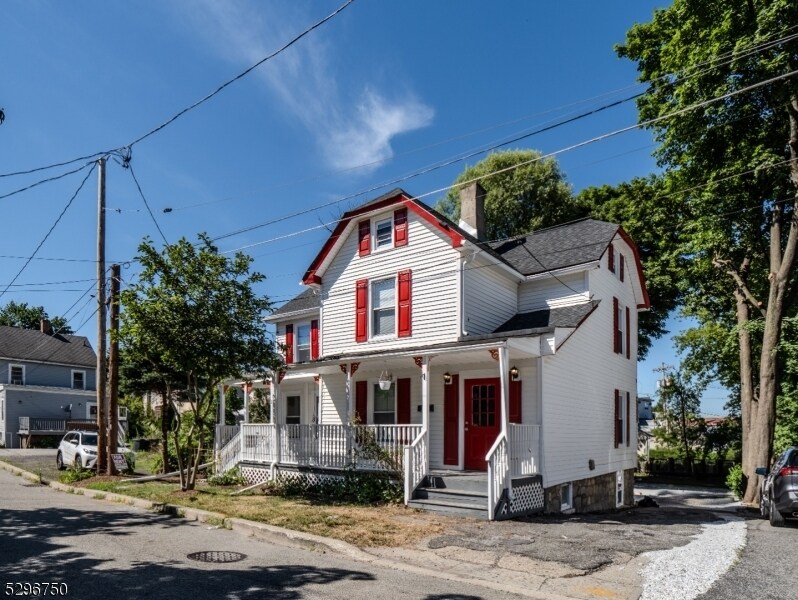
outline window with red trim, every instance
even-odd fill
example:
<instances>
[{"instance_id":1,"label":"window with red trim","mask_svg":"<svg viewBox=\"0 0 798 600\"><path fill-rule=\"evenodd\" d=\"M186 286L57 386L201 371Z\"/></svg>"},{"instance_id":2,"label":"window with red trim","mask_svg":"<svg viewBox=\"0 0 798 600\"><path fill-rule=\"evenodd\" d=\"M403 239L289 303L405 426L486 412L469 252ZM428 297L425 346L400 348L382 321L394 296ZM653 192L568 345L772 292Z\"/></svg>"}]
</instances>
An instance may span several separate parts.
<instances>
[{"instance_id":1,"label":"window with red trim","mask_svg":"<svg viewBox=\"0 0 798 600\"><path fill-rule=\"evenodd\" d=\"M626 358L630 358L631 354L630 350L631 342L631 319L629 307L621 304L617 297L613 297L613 349L616 354L626 355Z\"/></svg>"},{"instance_id":2,"label":"window with red trim","mask_svg":"<svg viewBox=\"0 0 798 600\"><path fill-rule=\"evenodd\" d=\"M355 314L355 336L357 342L366 342L369 338L396 337L408 337L412 335L412 284L411 271L407 270L398 273L396 277L375 279L371 281L364 279L356 282Z\"/></svg>"},{"instance_id":3,"label":"window with red trim","mask_svg":"<svg viewBox=\"0 0 798 600\"><path fill-rule=\"evenodd\" d=\"M632 402L630 393L615 388L614 395L614 447L631 446L631 434Z\"/></svg>"},{"instance_id":4,"label":"window with red trim","mask_svg":"<svg viewBox=\"0 0 798 600\"><path fill-rule=\"evenodd\" d=\"M294 361L294 328L293 324L288 324L290 325L286 325L285 340L286 351L285 352L285 360L286 364L292 364Z\"/></svg>"}]
</instances>

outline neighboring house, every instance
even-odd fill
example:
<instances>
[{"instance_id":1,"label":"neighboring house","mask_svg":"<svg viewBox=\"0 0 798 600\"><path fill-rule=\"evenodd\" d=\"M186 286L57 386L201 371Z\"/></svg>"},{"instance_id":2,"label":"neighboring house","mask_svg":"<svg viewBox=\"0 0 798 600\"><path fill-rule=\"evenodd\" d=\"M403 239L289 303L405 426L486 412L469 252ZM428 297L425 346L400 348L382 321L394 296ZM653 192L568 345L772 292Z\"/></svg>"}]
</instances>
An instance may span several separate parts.
<instances>
[{"instance_id":1,"label":"neighboring house","mask_svg":"<svg viewBox=\"0 0 798 600\"><path fill-rule=\"evenodd\" d=\"M636 452L637 314L650 306L636 247L619 225L586 219L504 240L485 241L483 190L474 184L461 193L462 220L458 225L400 189L345 213L303 277L307 289L268 317L285 349L286 368L272 379L273 425L243 425L242 435L222 451L225 467L242 460L242 471L252 477L279 477L294 467L318 471L347 465L347 454L357 442L349 424L355 419L371 428L380 444L402 460L406 503L463 505L458 499L430 500L442 487L468 480L485 490L481 505L489 520L536 511L582 511L632 505Z\"/></svg>"},{"instance_id":2,"label":"neighboring house","mask_svg":"<svg viewBox=\"0 0 798 600\"><path fill-rule=\"evenodd\" d=\"M651 447L656 447L656 443L653 432L658 425L654 414L653 401L650 397L644 396L640 396L637 401L638 413L638 450L644 454L647 461Z\"/></svg>"},{"instance_id":3,"label":"neighboring house","mask_svg":"<svg viewBox=\"0 0 798 600\"><path fill-rule=\"evenodd\" d=\"M0 439L5 447L17 448L38 436L51 435L63 435L69 423L77 425L83 421L96 420L96 397L95 384L96 354L85 337L53 333L48 321L42 321L40 331L0 325Z\"/></svg>"}]
</instances>

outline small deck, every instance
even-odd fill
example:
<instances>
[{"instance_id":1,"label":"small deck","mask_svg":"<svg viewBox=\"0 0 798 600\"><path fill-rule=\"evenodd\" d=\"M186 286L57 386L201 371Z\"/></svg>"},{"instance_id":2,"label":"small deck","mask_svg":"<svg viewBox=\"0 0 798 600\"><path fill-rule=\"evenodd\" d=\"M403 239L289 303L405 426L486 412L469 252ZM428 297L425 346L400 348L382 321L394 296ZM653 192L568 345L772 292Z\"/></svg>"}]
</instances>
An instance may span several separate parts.
<instances>
[{"instance_id":1,"label":"small deck","mask_svg":"<svg viewBox=\"0 0 798 600\"><path fill-rule=\"evenodd\" d=\"M19 425L17 434L20 439L21 448L29 448L36 437L64 436L70 430L97 430L97 424L95 420L89 419L62 419L31 417L19 417Z\"/></svg>"}]
</instances>

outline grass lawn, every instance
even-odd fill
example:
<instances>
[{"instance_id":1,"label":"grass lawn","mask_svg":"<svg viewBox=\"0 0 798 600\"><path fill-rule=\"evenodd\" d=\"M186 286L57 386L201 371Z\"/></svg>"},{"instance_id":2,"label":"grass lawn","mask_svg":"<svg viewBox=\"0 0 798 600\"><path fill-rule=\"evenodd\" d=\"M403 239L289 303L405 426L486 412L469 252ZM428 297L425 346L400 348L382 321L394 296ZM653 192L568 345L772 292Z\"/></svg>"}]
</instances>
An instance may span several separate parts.
<instances>
[{"instance_id":1,"label":"grass lawn","mask_svg":"<svg viewBox=\"0 0 798 600\"><path fill-rule=\"evenodd\" d=\"M402 505L364 506L349 504L324 504L298 498L286 498L258 493L230 496L237 488L198 484L197 490L182 493L176 483L154 482L135 484L123 480L109 481L93 481L89 479L75 485L151 500L155 502L179 505L226 514L226 515L342 540L361 547L386 546L392 547L412 545L427 537L443 533L453 522L448 518L442 518L432 514L407 508Z\"/></svg>"}]
</instances>

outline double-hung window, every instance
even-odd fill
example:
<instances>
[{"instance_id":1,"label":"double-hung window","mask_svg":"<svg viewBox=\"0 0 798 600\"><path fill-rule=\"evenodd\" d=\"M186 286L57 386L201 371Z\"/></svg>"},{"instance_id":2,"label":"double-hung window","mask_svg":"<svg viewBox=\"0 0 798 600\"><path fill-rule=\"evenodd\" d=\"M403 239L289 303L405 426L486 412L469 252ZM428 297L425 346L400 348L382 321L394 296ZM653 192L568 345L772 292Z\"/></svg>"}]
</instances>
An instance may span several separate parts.
<instances>
[{"instance_id":1,"label":"double-hung window","mask_svg":"<svg viewBox=\"0 0 798 600\"><path fill-rule=\"evenodd\" d=\"M395 334L396 295L395 290L397 281L393 278L375 281L372 283L371 292L372 332L372 337L392 335Z\"/></svg>"},{"instance_id":2,"label":"double-hung window","mask_svg":"<svg viewBox=\"0 0 798 600\"><path fill-rule=\"evenodd\" d=\"M296 332L296 362L309 362L311 359L311 325L308 323L297 325Z\"/></svg>"},{"instance_id":3,"label":"double-hung window","mask_svg":"<svg viewBox=\"0 0 798 600\"><path fill-rule=\"evenodd\" d=\"M393 228L394 230L393 217L379 220L374 223L375 230L374 241L374 250L378 250L382 248L386 248L393 247Z\"/></svg>"},{"instance_id":4,"label":"double-hung window","mask_svg":"<svg viewBox=\"0 0 798 600\"><path fill-rule=\"evenodd\" d=\"M14 385L25 385L25 365L10 365L9 370L9 382Z\"/></svg>"},{"instance_id":5,"label":"double-hung window","mask_svg":"<svg viewBox=\"0 0 798 600\"><path fill-rule=\"evenodd\" d=\"M286 408L285 423L289 425L299 425L301 420L301 396L286 396Z\"/></svg>"},{"instance_id":6,"label":"double-hung window","mask_svg":"<svg viewBox=\"0 0 798 600\"><path fill-rule=\"evenodd\" d=\"M72 388L81 390L85 389L85 371L72 370Z\"/></svg>"}]
</instances>

